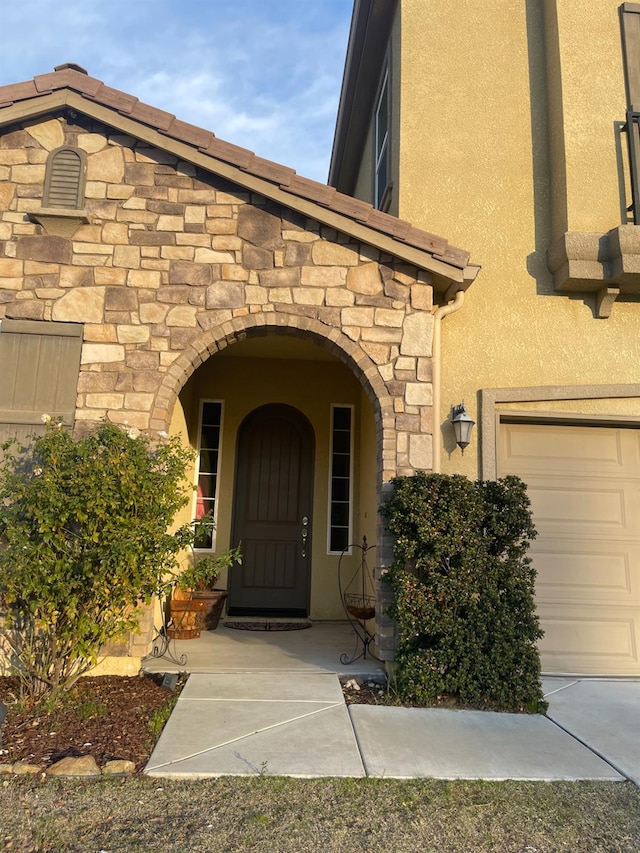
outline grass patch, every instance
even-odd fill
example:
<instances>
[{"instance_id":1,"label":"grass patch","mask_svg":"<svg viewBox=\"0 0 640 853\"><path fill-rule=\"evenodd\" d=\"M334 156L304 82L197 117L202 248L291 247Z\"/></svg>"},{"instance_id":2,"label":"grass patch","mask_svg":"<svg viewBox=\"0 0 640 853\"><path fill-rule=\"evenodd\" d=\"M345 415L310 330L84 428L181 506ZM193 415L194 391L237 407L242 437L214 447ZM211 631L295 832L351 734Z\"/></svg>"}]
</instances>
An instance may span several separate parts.
<instances>
[{"instance_id":1,"label":"grass patch","mask_svg":"<svg viewBox=\"0 0 640 853\"><path fill-rule=\"evenodd\" d=\"M560 783L345 779L299 780L267 776L182 783L153 779L102 780L92 783L12 779L5 782L0 797L0 840L6 849L52 851L110 850L131 853L160 849L175 851L243 851L269 849L284 853L311 851L397 851L423 853L449 851L513 853L573 853L611 851L634 853L640 848L640 790L630 783Z\"/></svg>"},{"instance_id":2,"label":"grass patch","mask_svg":"<svg viewBox=\"0 0 640 853\"><path fill-rule=\"evenodd\" d=\"M107 705L102 702L94 700L86 700L79 703L76 708L76 712L80 721L85 721L104 716L108 711Z\"/></svg>"},{"instance_id":3,"label":"grass patch","mask_svg":"<svg viewBox=\"0 0 640 853\"><path fill-rule=\"evenodd\" d=\"M181 690L184 685L186 679L182 679L179 683L178 687L169 696L165 705L151 712L146 726L156 742L157 741L173 710L178 700Z\"/></svg>"}]
</instances>

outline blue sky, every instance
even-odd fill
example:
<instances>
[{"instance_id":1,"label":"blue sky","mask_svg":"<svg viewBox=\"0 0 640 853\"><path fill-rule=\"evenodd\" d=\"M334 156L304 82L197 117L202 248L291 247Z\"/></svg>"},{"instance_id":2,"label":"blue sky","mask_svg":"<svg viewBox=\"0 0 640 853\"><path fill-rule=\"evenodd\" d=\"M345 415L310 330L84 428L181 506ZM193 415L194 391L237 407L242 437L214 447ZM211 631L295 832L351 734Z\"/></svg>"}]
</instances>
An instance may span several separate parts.
<instances>
[{"instance_id":1,"label":"blue sky","mask_svg":"<svg viewBox=\"0 0 640 853\"><path fill-rule=\"evenodd\" d=\"M52 70L55 65L70 61L81 64L92 76L196 125L212 130L217 136L255 151L259 155L292 167L304 176L326 181L353 0L101 0L3 0L1 14L0 39L0 85L22 81Z\"/></svg>"}]
</instances>

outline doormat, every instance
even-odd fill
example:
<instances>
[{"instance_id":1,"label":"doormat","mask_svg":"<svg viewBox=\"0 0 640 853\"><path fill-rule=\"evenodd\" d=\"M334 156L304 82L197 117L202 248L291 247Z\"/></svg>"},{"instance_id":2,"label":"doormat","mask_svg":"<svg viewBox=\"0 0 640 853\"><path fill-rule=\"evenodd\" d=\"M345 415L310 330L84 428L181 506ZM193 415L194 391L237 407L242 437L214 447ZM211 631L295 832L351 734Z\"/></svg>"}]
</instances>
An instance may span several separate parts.
<instances>
[{"instance_id":1,"label":"doormat","mask_svg":"<svg viewBox=\"0 0 640 853\"><path fill-rule=\"evenodd\" d=\"M289 622L283 622L264 620L259 621L225 621L224 626L232 629L252 631L293 631L306 629L312 627L311 621Z\"/></svg>"}]
</instances>

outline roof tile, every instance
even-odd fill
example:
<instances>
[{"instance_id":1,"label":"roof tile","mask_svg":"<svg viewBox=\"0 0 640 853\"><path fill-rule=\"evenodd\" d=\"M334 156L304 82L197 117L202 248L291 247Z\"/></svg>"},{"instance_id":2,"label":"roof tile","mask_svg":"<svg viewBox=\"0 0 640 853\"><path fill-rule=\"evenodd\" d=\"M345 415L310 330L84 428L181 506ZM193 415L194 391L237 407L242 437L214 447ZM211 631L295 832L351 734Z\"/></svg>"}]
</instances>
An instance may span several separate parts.
<instances>
[{"instance_id":1,"label":"roof tile","mask_svg":"<svg viewBox=\"0 0 640 853\"><path fill-rule=\"evenodd\" d=\"M436 252L440 253L446 250L447 244L447 240L417 228L410 226L409 230L405 236L404 241L409 244L421 249L431 252Z\"/></svg>"},{"instance_id":2,"label":"roof tile","mask_svg":"<svg viewBox=\"0 0 640 853\"><path fill-rule=\"evenodd\" d=\"M177 119L174 119L166 132L166 134L187 144L200 148L207 148L214 136L212 132L208 131L196 126Z\"/></svg>"},{"instance_id":3,"label":"roof tile","mask_svg":"<svg viewBox=\"0 0 640 853\"><path fill-rule=\"evenodd\" d=\"M284 188L288 188L296 173L294 169L286 167L269 160L254 155L249 162L243 169L257 176L278 184Z\"/></svg>"},{"instance_id":4,"label":"roof tile","mask_svg":"<svg viewBox=\"0 0 640 853\"><path fill-rule=\"evenodd\" d=\"M217 138L213 133L175 118L172 114L143 103L133 96L110 87L74 68L72 64L67 63L54 72L38 76L33 80L0 87L0 107L65 88L80 92L85 97L152 127L164 134L200 150L203 154L230 164L248 173L279 186L282 190L327 207L366 226L433 255L436 259L457 267L464 267L468 263L469 253L448 245L447 240L414 227L409 223L373 208L370 204L338 192L332 187L297 175L294 170L255 155L252 151Z\"/></svg>"},{"instance_id":5,"label":"roof tile","mask_svg":"<svg viewBox=\"0 0 640 853\"><path fill-rule=\"evenodd\" d=\"M389 214L373 208L367 220L367 226L386 232L399 239L404 241L412 227L410 223L399 219ZM442 246L446 245L446 240L442 239Z\"/></svg>"},{"instance_id":6,"label":"roof tile","mask_svg":"<svg viewBox=\"0 0 640 853\"><path fill-rule=\"evenodd\" d=\"M68 87L74 90L93 97L96 95L103 85L102 81L70 68L63 68L63 69L34 77L34 82L39 93Z\"/></svg>"},{"instance_id":7,"label":"roof tile","mask_svg":"<svg viewBox=\"0 0 640 853\"><path fill-rule=\"evenodd\" d=\"M449 246L447 246L444 252L437 254L434 253L434 258L442 261L448 264L452 264L461 268L467 266L470 257L470 253L464 250Z\"/></svg>"},{"instance_id":8,"label":"roof tile","mask_svg":"<svg viewBox=\"0 0 640 853\"><path fill-rule=\"evenodd\" d=\"M373 209L371 204L339 192L336 192L331 204L332 209L339 213L355 219L361 222L365 222Z\"/></svg>"},{"instance_id":9,"label":"roof tile","mask_svg":"<svg viewBox=\"0 0 640 853\"><path fill-rule=\"evenodd\" d=\"M137 101L131 110L129 114L131 118L158 129L166 132L175 119L174 115L165 111L156 108L139 101Z\"/></svg>"},{"instance_id":10,"label":"roof tile","mask_svg":"<svg viewBox=\"0 0 640 853\"><path fill-rule=\"evenodd\" d=\"M337 191L333 188L315 181L296 175L292 180L289 185L282 188L299 196L309 199L326 206L330 206L331 202Z\"/></svg>"},{"instance_id":11,"label":"roof tile","mask_svg":"<svg viewBox=\"0 0 640 853\"><path fill-rule=\"evenodd\" d=\"M203 153L213 157L235 165L242 169L246 169L248 165L255 156L254 152L236 145L214 137L210 142L206 149L201 149Z\"/></svg>"},{"instance_id":12,"label":"roof tile","mask_svg":"<svg viewBox=\"0 0 640 853\"><path fill-rule=\"evenodd\" d=\"M139 99L113 88L103 85L97 94L92 99L123 114L129 115Z\"/></svg>"},{"instance_id":13,"label":"roof tile","mask_svg":"<svg viewBox=\"0 0 640 853\"><path fill-rule=\"evenodd\" d=\"M45 74L36 76L33 81L38 94L42 94L57 89L61 88L63 72L52 72Z\"/></svg>"},{"instance_id":14,"label":"roof tile","mask_svg":"<svg viewBox=\"0 0 640 853\"><path fill-rule=\"evenodd\" d=\"M34 81L32 80L0 87L0 103L5 104L9 104L36 96L38 93Z\"/></svg>"}]
</instances>

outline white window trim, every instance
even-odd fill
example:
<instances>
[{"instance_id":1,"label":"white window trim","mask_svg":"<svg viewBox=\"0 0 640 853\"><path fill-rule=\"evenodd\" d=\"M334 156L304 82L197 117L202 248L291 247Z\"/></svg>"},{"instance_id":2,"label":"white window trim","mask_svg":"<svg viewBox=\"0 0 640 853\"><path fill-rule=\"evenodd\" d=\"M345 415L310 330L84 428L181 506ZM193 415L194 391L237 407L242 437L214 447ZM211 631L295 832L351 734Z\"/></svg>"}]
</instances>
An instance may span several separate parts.
<instances>
[{"instance_id":1,"label":"white window trim","mask_svg":"<svg viewBox=\"0 0 640 853\"><path fill-rule=\"evenodd\" d=\"M329 426L330 436L328 478L327 534L327 555L352 554L354 500L354 465L355 405L346 403L335 403L330 405L330 422ZM331 494L333 471L333 464L334 412L335 408L347 408L351 410L350 447L349 486L349 513L347 542L349 546L346 551L331 551L331 509L332 505Z\"/></svg>"},{"instance_id":2,"label":"white window trim","mask_svg":"<svg viewBox=\"0 0 640 853\"><path fill-rule=\"evenodd\" d=\"M193 548L197 553L210 553L215 551L216 543L220 482L220 476L223 440L223 430L225 407L223 400L214 398L200 398L199 403L199 410L197 440L197 451L191 515L192 519L196 520L198 494L197 494L200 472L200 454L201 448L203 415L204 405L210 403L216 403L220 405L220 435L218 447L218 452L216 476L216 485L214 497L214 529L212 535L212 543L211 548Z\"/></svg>"}]
</instances>

